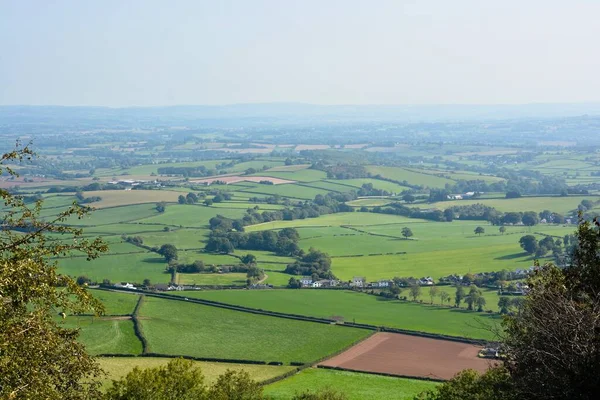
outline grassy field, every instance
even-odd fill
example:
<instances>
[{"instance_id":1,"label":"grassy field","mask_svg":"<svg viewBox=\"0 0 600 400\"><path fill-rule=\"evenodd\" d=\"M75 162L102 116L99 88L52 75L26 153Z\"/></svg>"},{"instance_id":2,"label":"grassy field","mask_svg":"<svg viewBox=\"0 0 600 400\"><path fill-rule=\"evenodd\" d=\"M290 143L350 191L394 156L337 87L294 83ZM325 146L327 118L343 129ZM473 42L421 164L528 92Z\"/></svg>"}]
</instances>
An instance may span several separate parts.
<instances>
[{"instance_id":1,"label":"grassy field","mask_svg":"<svg viewBox=\"0 0 600 400\"><path fill-rule=\"evenodd\" d=\"M251 193L259 195L277 195L290 198L299 199L312 200L319 194L324 195L328 193L328 190L315 188L293 184L282 184L280 185L261 185L254 188L247 189L243 189L239 192L247 193Z\"/></svg>"},{"instance_id":2,"label":"grassy field","mask_svg":"<svg viewBox=\"0 0 600 400\"><path fill-rule=\"evenodd\" d=\"M406 181L411 184L435 188L443 188L447 184L454 184L453 180L408 169L397 167L367 166L367 171L374 175L380 175L385 178L392 179L401 182Z\"/></svg>"},{"instance_id":3,"label":"grassy field","mask_svg":"<svg viewBox=\"0 0 600 400\"><path fill-rule=\"evenodd\" d=\"M247 364L222 363L194 361L194 366L200 368L205 379L208 384L214 383L219 376L228 370L245 371L256 381L264 381L281 375L293 369L295 367L285 366L251 365ZM100 365L107 375L103 386L107 388L112 380L117 380L123 377L136 367L143 369L146 368L153 368L165 365L173 359L167 358L143 357L117 357L113 358L105 357L97 359Z\"/></svg>"},{"instance_id":4,"label":"grassy field","mask_svg":"<svg viewBox=\"0 0 600 400\"><path fill-rule=\"evenodd\" d=\"M68 328L79 328L80 332L79 341L85 345L89 353L94 355L101 354L140 354L142 351L142 344L134 334L133 323L131 320L114 319L110 317L80 317L68 316L63 325Z\"/></svg>"},{"instance_id":5,"label":"grassy field","mask_svg":"<svg viewBox=\"0 0 600 400\"><path fill-rule=\"evenodd\" d=\"M245 273L210 274L201 273L195 274L189 274L179 273L177 276L177 283L184 285L212 285L235 286L241 286L246 285L246 280L247 278Z\"/></svg>"},{"instance_id":6,"label":"grassy field","mask_svg":"<svg viewBox=\"0 0 600 400\"><path fill-rule=\"evenodd\" d=\"M322 171L311 169L302 169L296 171L286 172L266 171L255 174L255 175L260 176L268 176L276 178L286 179L293 180L300 182L309 182L321 180L326 178L326 173Z\"/></svg>"},{"instance_id":7,"label":"grassy field","mask_svg":"<svg viewBox=\"0 0 600 400\"><path fill-rule=\"evenodd\" d=\"M152 298L147 298L141 308L140 313L143 330L152 352L171 354L184 354L202 357L215 357L227 359L248 359L270 361L280 361L286 363L293 361L306 362L313 361L344 348L356 341L369 335L369 331L258 315L182 302Z\"/></svg>"},{"instance_id":8,"label":"grassy field","mask_svg":"<svg viewBox=\"0 0 600 400\"><path fill-rule=\"evenodd\" d=\"M98 202L90 203L89 205L98 209L111 207L145 203L170 202L176 203L181 192L161 190L104 190L102 191L92 191L82 193L86 197L100 196L102 200Z\"/></svg>"},{"instance_id":9,"label":"grassy field","mask_svg":"<svg viewBox=\"0 0 600 400\"><path fill-rule=\"evenodd\" d=\"M138 295L134 294L111 292L100 290L90 290L90 292L93 296L104 304L105 308L105 315L125 315L132 314L138 301Z\"/></svg>"},{"instance_id":10,"label":"grassy field","mask_svg":"<svg viewBox=\"0 0 600 400\"><path fill-rule=\"evenodd\" d=\"M384 206L394 201L393 199L383 198L364 198L355 200L345 203L347 204L354 207L360 207L364 206L369 207Z\"/></svg>"},{"instance_id":11,"label":"grassy field","mask_svg":"<svg viewBox=\"0 0 600 400\"><path fill-rule=\"evenodd\" d=\"M481 329L480 322L495 323L500 318L486 314L469 312L465 310L394 300L390 300L375 296L349 291L305 289L301 290L282 289L261 291L235 290L201 291L179 294L191 298L199 298L271 311L327 318L340 315L345 321L434 333L487 339L491 337L490 333ZM423 288L421 299L425 302L429 302L426 288ZM453 297L455 291L452 287L440 287ZM401 295L409 295L405 289ZM436 304L440 299L435 299Z\"/></svg>"},{"instance_id":12,"label":"grassy field","mask_svg":"<svg viewBox=\"0 0 600 400\"><path fill-rule=\"evenodd\" d=\"M338 227L343 225L358 226L362 226L382 224L413 223L427 222L424 220L412 219L400 216L380 214L354 212L356 213L339 213L326 215L316 218L300 219L289 221L276 221L244 227L246 231L255 231L275 229L280 229L288 227L330 227L328 226Z\"/></svg>"},{"instance_id":13,"label":"grassy field","mask_svg":"<svg viewBox=\"0 0 600 400\"><path fill-rule=\"evenodd\" d=\"M515 199L486 199L466 200L452 201L414 205L423 208L432 208L445 209L454 206L463 206L475 204L481 204L495 208L500 211L505 212L516 212L533 211L540 212L544 210L548 210L564 214L572 213L584 199L595 201L600 200L599 196L570 196L566 197L523 197Z\"/></svg>"},{"instance_id":14,"label":"grassy field","mask_svg":"<svg viewBox=\"0 0 600 400\"><path fill-rule=\"evenodd\" d=\"M412 399L421 392L433 389L439 384L437 383L419 380L388 377L351 372L309 368L294 376L267 386L264 393L274 399L290 399L294 394L309 391L313 392L327 388L344 393L349 400L361 400L365 399L382 400L392 399L405 400Z\"/></svg>"},{"instance_id":15,"label":"grassy field","mask_svg":"<svg viewBox=\"0 0 600 400\"><path fill-rule=\"evenodd\" d=\"M166 265L163 258L155 253L144 251L143 252L130 254L113 254L103 255L98 259L90 261L86 261L85 257L75 257L60 259L58 260L59 272L68 275L77 277L84 274L94 281L102 282L105 278L109 279L113 282L140 282L147 278L154 283L167 283L170 279L170 275L164 273Z\"/></svg>"},{"instance_id":16,"label":"grassy field","mask_svg":"<svg viewBox=\"0 0 600 400\"><path fill-rule=\"evenodd\" d=\"M153 216L158 214L153 203L127 206L106 208L92 212L90 215L81 219L71 218L67 221L70 225L83 226L106 225L119 223L136 221Z\"/></svg>"},{"instance_id":17,"label":"grassy field","mask_svg":"<svg viewBox=\"0 0 600 400\"><path fill-rule=\"evenodd\" d=\"M197 227L208 227L208 220L218 214L230 218L240 218L246 213L245 209L232 209L209 207L198 205L168 205L164 213L160 214L156 213L152 216L138 221L143 223L152 224L160 224L172 226Z\"/></svg>"},{"instance_id":18,"label":"grassy field","mask_svg":"<svg viewBox=\"0 0 600 400\"><path fill-rule=\"evenodd\" d=\"M374 188L387 191L393 193L399 193L410 188L395 183L382 180L378 179L364 178L356 179L332 180L328 182L334 182L339 184L348 185L352 186L358 189L364 184L372 184Z\"/></svg>"}]
</instances>

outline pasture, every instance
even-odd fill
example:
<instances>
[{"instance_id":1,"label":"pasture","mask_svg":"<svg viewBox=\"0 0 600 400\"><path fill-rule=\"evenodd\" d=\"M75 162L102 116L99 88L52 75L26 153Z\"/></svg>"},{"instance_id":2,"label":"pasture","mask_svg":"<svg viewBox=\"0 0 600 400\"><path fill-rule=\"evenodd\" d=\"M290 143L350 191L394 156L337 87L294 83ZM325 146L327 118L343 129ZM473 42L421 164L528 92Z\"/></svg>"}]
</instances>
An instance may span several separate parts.
<instances>
[{"instance_id":1,"label":"pasture","mask_svg":"<svg viewBox=\"0 0 600 400\"><path fill-rule=\"evenodd\" d=\"M300 290L273 290L259 291L231 290L197 291L176 294L192 298L197 298L271 311L324 318L336 316L343 317L344 321L448 335L486 339L491 337L490 332L481 329L481 325L494 324L499 321L499 317L464 310L390 299L351 291L302 289ZM440 291L445 291L453 297L455 288L441 286ZM423 288L421 298L425 302L429 302L427 288ZM408 290L404 289L401 295L408 295ZM439 298L435 298L433 303L439 303Z\"/></svg>"},{"instance_id":2,"label":"pasture","mask_svg":"<svg viewBox=\"0 0 600 400\"><path fill-rule=\"evenodd\" d=\"M140 354L142 351L142 344L135 335L132 321L128 319L121 319L121 317L103 317L81 316L67 316L63 323L65 328L75 328L80 329L78 340L84 344L88 352L93 355L104 354Z\"/></svg>"},{"instance_id":3,"label":"pasture","mask_svg":"<svg viewBox=\"0 0 600 400\"><path fill-rule=\"evenodd\" d=\"M227 359L247 359L269 361L278 361L288 364L292 361L303 362L311 362L340 350L369 335L370 331L252 314L183 302L153 298L146 298L140 310L141 324L151 352L176 355L183 354L200 357L209 357Z\"/></svg>"},{"instance_id":4,"label":"pasture","mask_svg":"<svg viewBox=\"0 0 600 400\"><path fill-rule=\"evenodd\" d=\"M100 201L88 204L94 208L99 209L111 207L130 205L136 204L164 202L171 203L176 203L181 192L176 191L158 190L104 190L100 191L93 191L83 192L84 197L101 197Z\"/></svg>"},{"instance_id":5,"label":"pasture","mask_svg":"<svg viewBox=\"0 0 600 400\"><path fill-rule=\"evenodd\" d=\"M403 400L411 400L421 392L434 389L438 383L412 379L407 379L374 375L354 372L309 368L289 378L272 384L265 387L264 394L276 400L289 399L298 393L308 391L312 392L328 388L345 394L348 400L361 400L365 399L380 400L394 399Z\"/></svg>"},{"instance_id":6,"label":"pasture","mask_svg":"<svg viewBox=\"0 0 600 400\"><path fill-rule=\"evenodd\" d=\"M374 176L379 175L385 178L392 179L401 182L406 181L410 184L434 188L443 188L447 184L451 184L455 181L442 177L436 176L435 174L419 172L420 171L397 167L391 167L373 166L371 165L366 167L367 171Z\"/></svg>"},{"instance_id":7,"label":"pasture","mask_svg":"<svg viewBox=\"0 0 600 400\"><path fill-rule=\"evenodd\" d=\"M415 206L423 208L437 208L443 210L450 207L457 206L466 206L476 204L481 204L495 208L499 211L504 212L517 212L534 211L539 213L544 210L548 210L565 215L571 215L576 214L577 206L584 200L589 200L595 202L600 200L600 196L577 196L557 197L546 196L544 197L524 197L513 199L485 199L463 200L449 201L426 204L415 204Z\"/></svg>"}]
</instances>

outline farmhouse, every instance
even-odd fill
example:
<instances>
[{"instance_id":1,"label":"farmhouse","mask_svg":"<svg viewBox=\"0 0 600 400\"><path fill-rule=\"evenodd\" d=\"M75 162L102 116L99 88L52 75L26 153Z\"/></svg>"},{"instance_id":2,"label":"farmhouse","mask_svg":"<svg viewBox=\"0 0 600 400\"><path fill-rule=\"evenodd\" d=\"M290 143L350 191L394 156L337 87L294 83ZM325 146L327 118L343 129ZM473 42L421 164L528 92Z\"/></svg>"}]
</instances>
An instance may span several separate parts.
<instances>
[{"instance_id":1,"label":"farmhouse","mask_svg":"<svg viewBox=\"0 0 600 400\"><path fill-rule=\"evenodd\" d=\"M366 286L366 281L365 277L361 277L355 276L354 278L353 276L350 286L357 287L361 287L361 288Z\"/></svg>"},{"instance_id":2,"label":"farmhouse","mask_svg":"<svg viewBox=\"0 0 600 400\"><path fill-rule=\"evenodd\" d=\"M390 287L392 283L390 280L379 280L373 284L373 286L382 288L383 287Z\"/></svg>"},{"instance_id":3,"label":"farmhouse","mask_svg":"<svg viewBox=\"0 0 600 400\"><path fill-rule=\"evenodd\" d=\"M128 289L137 290L137 289L133 284L127 283L118 283L114 285L115 288Z\"/></svg>"},{"instance_id":4,"label":"farmhouse","mask_svg":"<svg viewBox=\"0 0 600 400\"><path fill-rule=\"evenodd\" d=\"M299 280L302 286L304 287L308 287L312 286L313 281L311 277L304 276L299 279Z\"/></svg>"}]
</instances>

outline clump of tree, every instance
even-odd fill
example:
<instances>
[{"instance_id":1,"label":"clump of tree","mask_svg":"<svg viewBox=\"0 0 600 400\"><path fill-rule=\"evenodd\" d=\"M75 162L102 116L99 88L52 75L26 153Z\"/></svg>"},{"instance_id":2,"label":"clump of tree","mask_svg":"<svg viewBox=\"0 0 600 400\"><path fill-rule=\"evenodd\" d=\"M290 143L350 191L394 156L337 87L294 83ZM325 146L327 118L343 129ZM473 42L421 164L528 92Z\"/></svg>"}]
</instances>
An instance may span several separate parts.
<instances>
[{"instance_id":1,"label":"clump of tree","mask_svg":"<svg viewBox=\"0 0 600 400\"><path fill-rule=\"evenodd\" d=\"M334 279L335 277L331 271L331 259L328 254L314 248L310 248L308 252L301 255L297 261L292 264L287 265L285 272L294 275L304 275L311 276L317 279Z\"/></svg>"},{"instance_id":2,"label":"clump of tree","mask_svg":"<svg viewBox=\"0 0 600 400\"><path fill-rule=\"evenodd\" d=\"M170 244L164 244L158 249L157 253L163 256L164 257L166 262L170 263L177 260L178 256L178 251L176 247L174 245Z\"/></svg>"},{"instance_id":3,"label":"clump of tree","mask_svg":"<svg viewBox=\"0 0 600 400\"><path fill-rule=\"evenodd\" d=\"M296 256L300 254L301 250L298 245L299 235L295 229L291 228L285 228L277 232L271 231L264 231L248 233L240 232L229 232L225 233L213 231L209 238L205 247L205 251L211 252L230 253L235 249L254 250L270 251L283 256Z\"/></svg>"},{"instance_id":4,"label":"clump of tree","mask_svg":"<svg viewBox=\"0 0 600 400\"><path fill-rule=\"evenodd\" d=\"M158 202L157 204L156 202L155 208L157 211L157 212L161 213L165 212L166 208L166 203L164 202Z\"/></svg>"}]
</instances>

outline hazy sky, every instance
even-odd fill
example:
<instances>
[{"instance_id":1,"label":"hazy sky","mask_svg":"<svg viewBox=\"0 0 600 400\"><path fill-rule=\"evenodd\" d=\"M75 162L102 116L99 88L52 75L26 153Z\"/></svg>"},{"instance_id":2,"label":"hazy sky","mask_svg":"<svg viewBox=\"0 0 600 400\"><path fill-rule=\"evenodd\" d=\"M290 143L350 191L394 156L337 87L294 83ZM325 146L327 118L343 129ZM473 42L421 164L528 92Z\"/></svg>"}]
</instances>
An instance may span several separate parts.
<instances>
[{"instance_id":1,"label":"hazy sky","mask_svg":"<svg viewBox=\"0 0 600 400\"><path fill-rule=\"evenodd\" d=\"M288 101L324 104L399 104L573 102L600 101L600 0L499 0L414 0L360 0L243 0L237 1L71 0L0 0L0 104L106 105L110 106L243 103Z\"/></svg>"}]
</instances>

